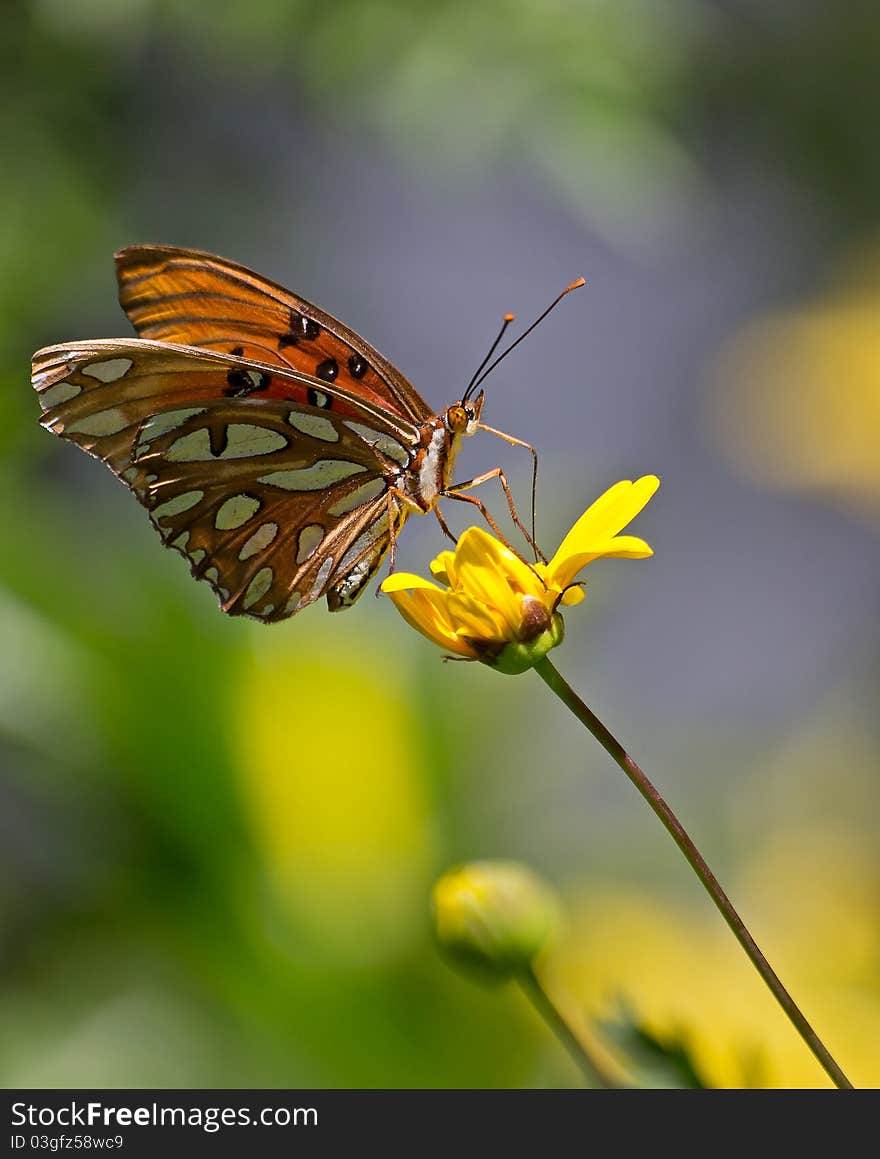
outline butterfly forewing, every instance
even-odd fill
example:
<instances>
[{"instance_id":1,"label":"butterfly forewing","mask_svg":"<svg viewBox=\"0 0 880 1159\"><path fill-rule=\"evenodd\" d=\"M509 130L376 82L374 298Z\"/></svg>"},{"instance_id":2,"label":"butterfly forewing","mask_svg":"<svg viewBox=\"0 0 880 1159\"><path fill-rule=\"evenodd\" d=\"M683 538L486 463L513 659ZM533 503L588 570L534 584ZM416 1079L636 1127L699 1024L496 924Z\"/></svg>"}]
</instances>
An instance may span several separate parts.
<instances>
[{"instance_id":1,"label":"butterfly forewing","mask_svg":"<svg viewBox=\"0 0 880 1159\"><path fill-rule=\"evenodd\" d=\"M141 337L196 346L238 355L266 364L291 367L322 382L334 385L416 423L432 418L432 412L405 377L359 335L311 303L242 266L200 251L154 246L132 246L117 253L116 260L121 304Z\"/></svg>"},{"instance_id":2,"label":"butterfly forewing","mask_svg":"<svg viewBox=\"0 0 880 1159\"><path fill-rule=\"evenodd\" d=\"M282 619L328 593L334 607L353 602L388 548L392 523L398 530L406 514L389 488L394 478L411 463L418 437L418 429L328 385L333 402L347 403L357 417L279 397L227 397L225 390L230 371L257 376L266 373L265 365L165 343L108 340L49 348L34 357L34 381L44 410L43 425L105 461L148 509L163 540L188 558L194 575L211 583L228 613L253 615L265 621ZM300 390L302 375L271 367L280 389Z\"/></svg>"}]
</instances>

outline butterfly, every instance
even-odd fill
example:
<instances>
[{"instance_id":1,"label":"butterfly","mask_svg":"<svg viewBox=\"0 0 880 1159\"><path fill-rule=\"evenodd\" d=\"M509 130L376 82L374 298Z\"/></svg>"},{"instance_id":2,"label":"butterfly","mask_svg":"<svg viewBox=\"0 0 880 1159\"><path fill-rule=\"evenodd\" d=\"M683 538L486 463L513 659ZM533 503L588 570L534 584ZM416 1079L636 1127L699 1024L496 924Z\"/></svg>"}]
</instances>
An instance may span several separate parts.
<instances>
[{"instance_id":1,"label":"butterfly","mask_svg":"<svg viewBox=\"0 0 880 1159\"><path fill-rule=\"evenodd\" d=\"M136 245L115 255L120 303L140 337L63 343L35 353L31 379L40 399L43 426L105 462L147 510L164 543L187 557L193 576L212 585L224 612L270 622L283 620L325 596L331 612L353 605L377 570L410 514L433 511L450 535L435 503L443 495L475 503L495 527L482 502L462 490L496 475L500 479L515 521L528 540L500 468L452 489L453 466L462 438L482 429L528 446L480 423L484 397L479 377L500 341L501 333L460 399L437 415L392 364L355 332L308 301L240 265L208 253L172 247Z\"/></svg>"}]
</instances>

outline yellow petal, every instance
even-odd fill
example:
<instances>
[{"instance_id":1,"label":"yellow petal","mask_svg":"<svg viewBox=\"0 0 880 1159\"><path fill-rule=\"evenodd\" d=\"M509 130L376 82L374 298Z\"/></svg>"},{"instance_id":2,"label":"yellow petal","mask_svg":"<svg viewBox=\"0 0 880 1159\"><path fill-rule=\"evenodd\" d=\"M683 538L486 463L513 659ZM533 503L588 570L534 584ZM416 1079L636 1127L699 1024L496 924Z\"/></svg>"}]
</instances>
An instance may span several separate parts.
<instances>
[{"instance_id":1,"label":"yellow petal","mask_svg":"<svg viewBox=\"0 0 880 1159\"><path fill-rule=\"evenodd\" d=\"M467 559L479 561L487 555L494 553L496 547L500 546L495 538L478 526L471 526L465 530L459 538L454 552L456 565L460 565L462 561Z\"/></svg>"},{"instance_id":2,"label":"yellow petal","mask_svg":"<svg viewBox=\"0 0 880 1159\"><path fill-rule=\"evenodd\" d=\"M560 563L552 574L553 581L557 583L564 577L565 583L570 583L572 578L581 570L596 559L608 557L636 559L648 558L653 555L653 550L644 540L629 536L616 536L605 544L588 553L572 555Z\"/></svg>"},{"instance_id":3,"label":"yellow petal","mask_svg":"<svg viewBox=\"0 0 880 1159\"><path fill-rule=\"evenodd\" d=\"M499 543L495 557L498 565L507 578L510 584L522 595L531 595L539 599L545 600L547 587L535 564L527 564L512 552Z\"/></svg>"},{"instance_id":4,"label":"yellow petal","mask_svg":"<svg viewBox=\"0 0 880 1159\"><path fill-rule=\"evenodd\" d=\"M448 594L437 589L430 590L424 587L413 591L390 592L389 594L399 613L408 624L439 646L459 655L476 658L476 653L467 641L460 639L450 618L445 602Z\"/></svg>"},{"instance_id":5,"label":"yellow petal","mask_svg":"<svg viewBox=\"0 0 880 1159\"><path fill-rule=\"evenodd\" d=\"M422 577L412 573L394 572L385 579L380 586L382 591L389 594L405 590L426 589L442 592L442 589L432 582Z\"/></svg>"},{"instance_id":6,"label":"yellow petal","mask_svg":"<svg viewBox=\"0 0 880 1159\"><path fill-rule=\"evenodd\" d=\"M504 617L491 606L487 606L471 596L460 592L449 593L448 602L449 616L458 634L478 640L489 642L507 641L511 636L511 631Z\"/></svg>"},{"instance_id":7,"label":"yellow petal","mask_svg":"<svg viewBox=\"0 0 880 1159\"><path fill-rule=\"evenodd\" d=\"M578 586L574 586L567 589L563 595L560 602L565 606L575 606L584 600L586 594L582 587Z\"/></svg>"},{"instance_id":8,"label":"yellow petal","mask_svg":"<svg viewBox=\"0 0 880 1159\"><path fill-rule=\"evenodd\" d=\"M432 574L442 583L449 587L454 587L456 580L455 552L447 550L440 553L430 564Z\"/></svg>"},{"instance_id":9,"label":"yellow petal","mask_svg":"<svg viewBox=\"0 0 880 1159\"><path fill-rule=\"evenodd\" d=\"M622 480L604 493L580 518L568 533L548 566L548 576L561 587L565 587L582 566L603 554L614 554L609 548L615 537L645 506L659 486L659 478L649 475L634 482Z\"/></svg>"},{"instance_id":10,"label":"yellow petal","mask_svg":"<svg viewBox=\"0 0 880 1159\"><path fill-rule=\"evenodd\" d=\"M522 594L536 595L540 598L545 586L537 576L532 565L525 562L512 551L497 540L492 539L492 557L494 564L505 578Z\"/></svg>"},{"instance_id":11,"label":"yellow petal","mask_svg":"<svg viewBox=\"0 0 880 1159\"><path fill-rule=\"evenodd\" d=\"M566 536L555 555L561 556L589 551L596 542L605 542L617 534L642 510L660 485L657 476L645 476L634 482L622 481L610 488L592 504L578 520Z\"/></svg>"},{"instance_id":12,"label":"yellow petal","mask_svg":"<svg viewBox=\"0 0 880 1159\"><path fill-rule=\"evenodd\" d=\"M635 559L648 558L654 555L653 550L647 542L637 537L631 536L616 536L609 545L608 549L603 551L602 555L610 557Z\"/></svg>"},{"instance_id":13,"label":"yellow petal","mask_svg":"<svg viewBox=\"0 0 880 1159\"><path fill-rule=\"evenodd\" d=\"M467 556L458 560L458 582L457 591L470 597L493 611L496 622L503 621L510 632L516 632L522 621L520 597L511 587L509 581L493 557L488 554L477 560Z\"/></svg>"},{"instance_id":14,"label":"yellow petal","mask_svg":"<svg viewBox=\"0 0 880 1159\"><path fill-rule=\"evenodd\" d=\"M547 584L549 589L547 607L551 607L554 600L564 591L560 601L564 606L574 606L579 603L586 597L582 584L571 586L560 584L550 576L550 565L539 562L535 565L535 569Z\"/></svg>"},{"instance_id":15,"label":"yellow petal","mask_svg":"<svg viewBox=\"0 0 880 1159\"><path fill-rule=\"evenodd\" d=\"M546 596L546 587L535 571L495 538L477 527L471 527L461 535L456 551L457 586L470 592L490 605L498 603L512 625L519 623L519 595L531 595L543 600Z\"/></svg>"}]
</instances>

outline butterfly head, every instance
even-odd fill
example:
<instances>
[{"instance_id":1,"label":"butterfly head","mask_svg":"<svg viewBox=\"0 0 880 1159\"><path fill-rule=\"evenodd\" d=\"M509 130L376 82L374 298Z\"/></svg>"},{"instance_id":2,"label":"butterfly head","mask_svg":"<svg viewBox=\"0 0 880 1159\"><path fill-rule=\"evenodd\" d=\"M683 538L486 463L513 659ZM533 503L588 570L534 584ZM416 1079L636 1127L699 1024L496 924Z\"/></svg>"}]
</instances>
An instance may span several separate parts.
<instances>
[{"instance_id":1,"label":"butterfly head","mask_svg":"<svg viewBox=\"0 0 880 1159\"><path fill-rule=\"evenodd\" d=\"M449 432L455 435L470 435L475 433L478 425L484 402L484 392L480 391L474 399L470 400L466 399L449 407L445 413L444 422Z\"/></svg>"}]
</instances>

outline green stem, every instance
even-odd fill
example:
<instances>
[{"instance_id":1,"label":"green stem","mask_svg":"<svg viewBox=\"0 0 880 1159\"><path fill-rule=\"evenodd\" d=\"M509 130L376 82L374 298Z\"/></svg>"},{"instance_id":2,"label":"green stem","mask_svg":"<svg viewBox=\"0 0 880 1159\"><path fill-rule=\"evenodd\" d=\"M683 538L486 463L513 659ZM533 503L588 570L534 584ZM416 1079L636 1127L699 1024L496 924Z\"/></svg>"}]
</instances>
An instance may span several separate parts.
<instances>
[{"instance_id":1,"label":"green stem","mask_svg":"<svg viewBox=\"0 0 880 1159\"><path fill-rule=\"evenodd\" d=\"M619 1088L626 1085L617 1079L599 1055L594 1046L575 1033L546 989L531 965L516 976L520 985L537 1010L594 1086L606 1088Z\"/></svg>"},{"instance_id":2,"label":"green stem","mask_svg":"<svg viewBox=\"0 0 880 1159\"><path fill-rule=\"evenodd\" d=\"M838 1088L852 1090L852 1085L805 1017L768 962L702 856L670 807L639 766L545 657L534 668L550 688L592 734L627 776L671 835L770 991L817 1060Z\"/></svg>"}]
</instances>

